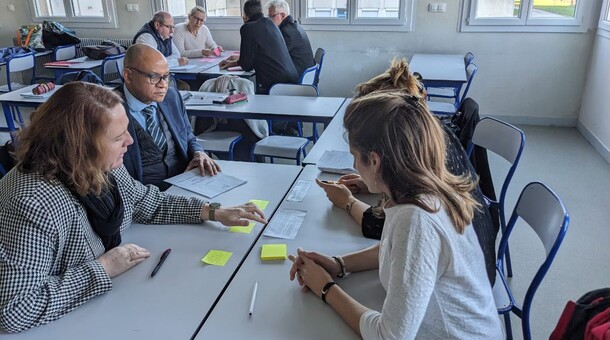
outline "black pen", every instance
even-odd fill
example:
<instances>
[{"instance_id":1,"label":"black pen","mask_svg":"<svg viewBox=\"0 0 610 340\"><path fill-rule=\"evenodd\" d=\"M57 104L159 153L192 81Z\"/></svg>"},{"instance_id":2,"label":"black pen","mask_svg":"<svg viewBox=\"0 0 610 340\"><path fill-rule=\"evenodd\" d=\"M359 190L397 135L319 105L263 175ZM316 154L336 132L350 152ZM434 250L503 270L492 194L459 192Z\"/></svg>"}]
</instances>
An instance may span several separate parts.
<instances>
[{"instance_id":1,"label":"black pen","mask_svg":"<svg viewBox=\"0 0 610 340\"><path fill-rule=\"evenodd\" d=\"M164 262L166 258L167 258L171 251L171 249L167 248L162 254L158 263L151 274L151 277L154 277L157 273L160 268Z\"/></svg>"}]
</instances>

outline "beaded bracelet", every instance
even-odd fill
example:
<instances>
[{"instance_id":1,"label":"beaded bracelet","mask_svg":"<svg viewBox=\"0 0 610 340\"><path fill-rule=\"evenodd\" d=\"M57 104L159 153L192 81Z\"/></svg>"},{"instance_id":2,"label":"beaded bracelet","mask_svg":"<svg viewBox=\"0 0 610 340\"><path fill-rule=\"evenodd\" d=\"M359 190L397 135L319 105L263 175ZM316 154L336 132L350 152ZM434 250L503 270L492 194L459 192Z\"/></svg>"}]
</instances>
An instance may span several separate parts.
<instances>
[{"instance_id":1,"label":"beaded bracelet","mask_svg":"<svg viewBox=\"0 0 610 340\"><path fill-rule=\"evenodd\" d=\"M332 258L338 263L340 267L341 273L336 276L339 278L343 278L345 275L346 277L345 263L344 265L343 259L337 256L333 256Z\"/></svg>"}]
</instances>

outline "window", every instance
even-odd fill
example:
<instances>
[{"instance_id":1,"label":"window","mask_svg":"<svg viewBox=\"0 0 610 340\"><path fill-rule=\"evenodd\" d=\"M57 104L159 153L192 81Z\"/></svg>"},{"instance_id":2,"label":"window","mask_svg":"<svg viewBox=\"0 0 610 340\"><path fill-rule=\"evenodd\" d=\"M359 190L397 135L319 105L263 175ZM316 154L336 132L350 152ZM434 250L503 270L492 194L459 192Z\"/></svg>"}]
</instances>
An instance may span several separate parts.
<instances>
[{"instance_id":1,"label":"window","mask_svg":"<svg viewBox=\"0 0 610 340\"><path fill-rule=\"evenodd\" d=\"M496 31L551 32L584 32L588 29L584 19L584 12L590 12L592 1L580 0L465 0L463 5L461 25L461 31Z\"/></svg>"},{"instance_id":2,"label":"window","mask_svg":"<svg viewBox=\"0 0 610 340\"><path fill-rule=\"evenodd\" d=\"M308 29L351 30L375 30L382 31L411 30L411 14L413 10L413 0L287 0L290 6L291 15ZM176 22L180 22L195 5L206 7L208 17L206 21L207 26L213 28L235 29L243 23L241 16L244 0L153 0L154 10L166 10L174 16ZM262 0L263 6L268 1Z\"/></svg>"},{"instance_id":3,"label":"window","mask_svg":"<svg viewBox=\"0 0 610 340\"><path fill-rule=\"evenodd\" d=\"M70 27L95 28L117 28L115 5L113 0L29 0L30 9L32 21L37 22L41 22L44 20L53 20L60 21Z\"/></svg>"},{"instance_id":4,"label":"window","mask_svg":"<svg viewBox=\"0 0 610 340\"><path fill-rule=\"evenodd\" d=\"M599 34L608 38L610 38L610 1L608 0L604 0L601 10L599 23L598 26L599 27L598 34Z\"/></svg>"},{"instance_id":5,"label":"window","mask_svg":"<svg viewBox=\"0 0 610 340\"><path fill-rule=\"evenodd\" d=\"M328 29L359 30L364 29L371 30L411 30L411 14L413 11L413 0L407 0L301 0L297 1L300 5L300 20L303 25L310 25L310 29Z\"/></svg>"}]
</instances>

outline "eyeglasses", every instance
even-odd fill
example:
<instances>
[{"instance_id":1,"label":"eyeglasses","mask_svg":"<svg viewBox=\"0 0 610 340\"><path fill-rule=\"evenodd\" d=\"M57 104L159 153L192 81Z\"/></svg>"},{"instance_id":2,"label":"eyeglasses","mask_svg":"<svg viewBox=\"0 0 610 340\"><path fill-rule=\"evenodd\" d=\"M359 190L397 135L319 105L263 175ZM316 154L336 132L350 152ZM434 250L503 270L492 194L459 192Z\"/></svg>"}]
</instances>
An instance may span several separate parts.
<instances>
[{"instance_id":1,"label":"eyeglasses","mask_svg":"<svg viewBox=\"0 0 610 340\"><path fill-rule=\"evenodd\" d=\"M169 30L174 30L175 28L175 26L173 25L169 25L159 22L162 26L166 26L164 27L171 29Z\"/></svg>"},{"instance_id":2,"label":"eyeglasses","mask_svg":"<svg viewBox=\"0 0 610 340\"><path fill-rule=\"evenodd\" d=\"M202 22L202 23L205 22L205 18L201 18L193 16L190 17L190 18L197 23Z\"/></svg>"},{"instance_id":3,"label":"eyeglasses","mask_svg":"<svg viewBox=\"0 0 610 340\"><path fill-rule=\"evenodd\" d=\"M283 13L276 13L272 15L269 15L270 18L274 18L274 17L279 15Z\"/></svg>"},{"instance_id":4,"label":"eyeglasses","mask_svg":"<svg viewBox=\"0 0 610 340\"><path fill-rule=\"evenodd\" d=\"M170 73L165 75L161 75L156 73L147 73L140 70L134 67L130 66L126 68L133 70L146 77L151 85L156 85L160 83L162 81L164 81L169 84L169 83L173 81L174 77L174 75Z\"/></svg>"}]
</instances>

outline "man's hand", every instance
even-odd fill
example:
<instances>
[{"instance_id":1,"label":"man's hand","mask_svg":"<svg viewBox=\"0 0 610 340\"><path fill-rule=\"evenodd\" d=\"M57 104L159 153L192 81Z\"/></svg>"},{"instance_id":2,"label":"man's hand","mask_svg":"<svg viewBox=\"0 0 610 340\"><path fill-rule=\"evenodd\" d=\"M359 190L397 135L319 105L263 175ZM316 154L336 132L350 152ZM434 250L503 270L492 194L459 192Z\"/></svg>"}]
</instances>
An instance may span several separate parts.
<instances>
[{"instance_id":1,"label":"man's hand","mask_svg":"<svg viewBox=\"0 0 610 340\"><path fill-rule=\"evenodd\" d=\"M178 60L179 66L183 66L189 64L189 59L185 57L182 57L178 58Z\"/></svg>"},{"instance_id":2,"label":"man's hand","mask_svg":"<svg viewBox=\"0 0 610 340\"><path fill-rule=\"evenodd\" d=\"M195 168L199 168L201 175L204 176L206 172L213 176L220 172L221 170L220 166L210 157L204 152L199 151L195 153L193 158L187 167L185 172L189 171Z\"/></svg>"},{"instance_id":3,"label":"man's hand","mask_svg":"<svg viewBox=\"0 0 610 340\"><path fill-rule=\"evenodd\" d=\"M238 61L230 59L234 56L224 60L219 63L219 67L222 71L222 69L226 69L230 67L233 67L238 65Z\"/></svg>"},{"instance_id":4,"label":"man's hand","mask_svg":"<svg viewBox=\"0 0 610 340\"><path fill-rule=\"evenodd\" d=\"M213 56L214 54L212 50L208 49L202 49L202 51L201 52L204 57Z\"/></svg>"}]
</instances>

